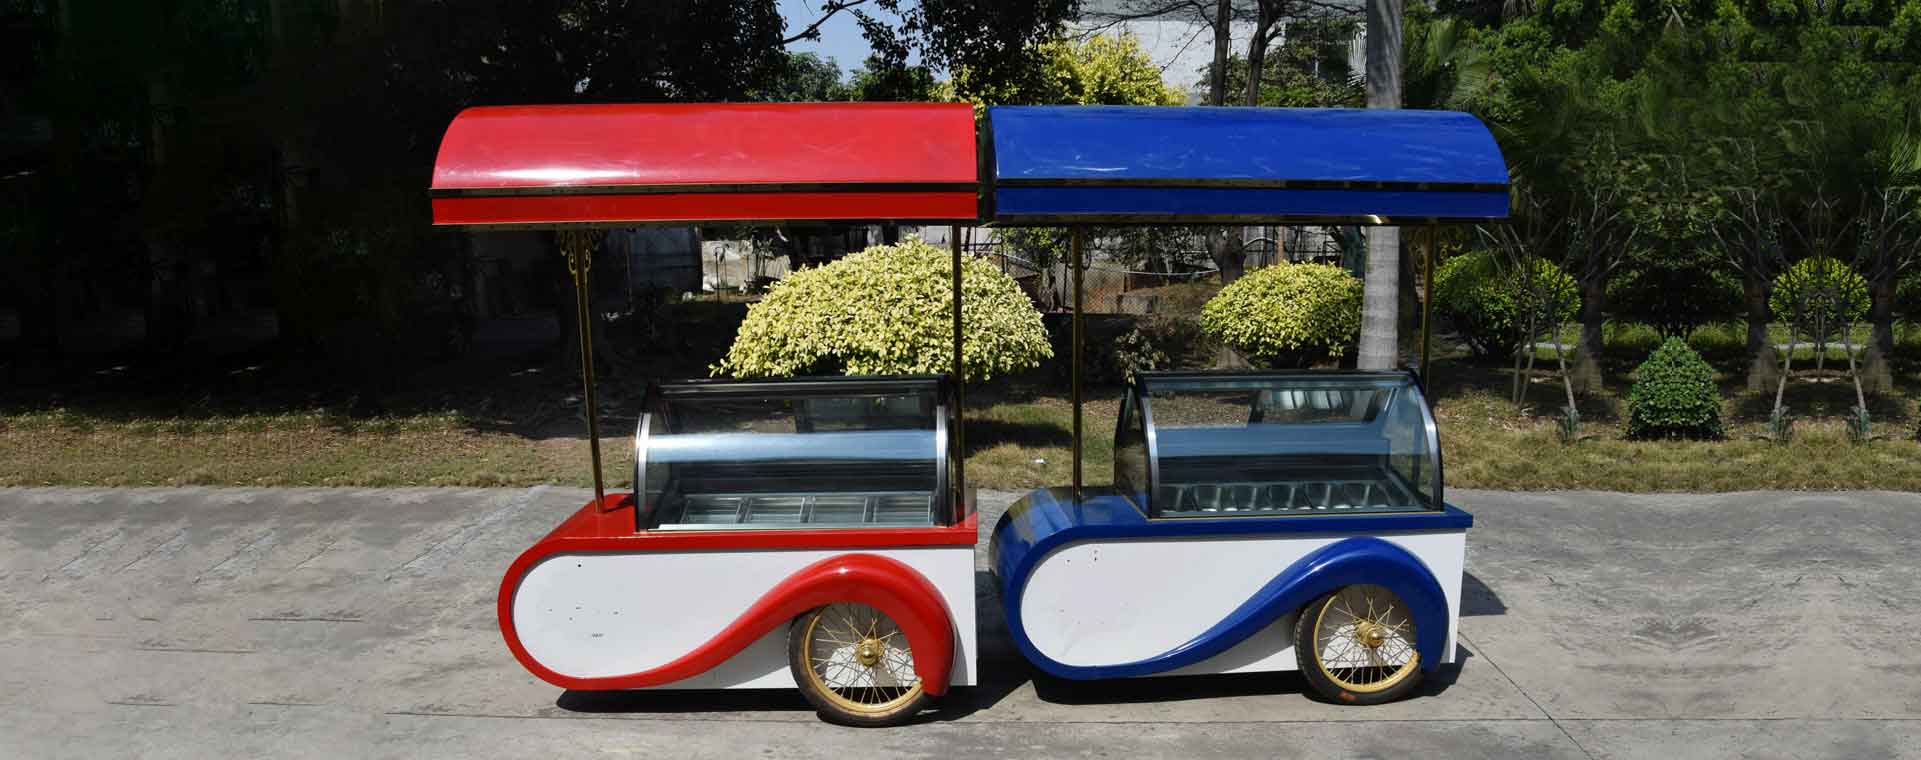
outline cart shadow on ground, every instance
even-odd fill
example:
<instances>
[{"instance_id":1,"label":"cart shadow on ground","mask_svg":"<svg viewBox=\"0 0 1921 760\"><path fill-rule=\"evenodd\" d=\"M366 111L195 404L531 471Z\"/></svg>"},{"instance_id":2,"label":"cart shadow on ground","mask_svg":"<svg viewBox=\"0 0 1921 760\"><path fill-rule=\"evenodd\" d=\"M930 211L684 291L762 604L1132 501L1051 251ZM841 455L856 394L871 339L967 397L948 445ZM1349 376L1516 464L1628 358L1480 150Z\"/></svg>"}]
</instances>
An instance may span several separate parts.
<instances>
[{"instance_id":1,"label":"cart shadow on ground","mask_svg":"<svg viewBox=\"0 0 1921 760\"><path fill-rule=\"evenodd\" d=\"M1286 695L1321 701L1297 672L1170 676L1084 681L1055 678L1039 671L1021 656L1009 636L991 575L977 571L977 686L955 688L938 703L938 708L922 714L910 723L955 721L994 708L1031 682L1037 700L1056 705L1094 705L1184 701ZM719 712L810 712L814 710L795 689L645 691L565 691L554 705L564 711L587 714L647 714L668 715ZM1507 609L1496 592L1477 576L1468 572L1463 578L1461 617L1506 615ZM1428 674L1410 699L1441 695L1456 681L1473 654L1457 644L1455 661Z\"/></svg>"}]
</instances>

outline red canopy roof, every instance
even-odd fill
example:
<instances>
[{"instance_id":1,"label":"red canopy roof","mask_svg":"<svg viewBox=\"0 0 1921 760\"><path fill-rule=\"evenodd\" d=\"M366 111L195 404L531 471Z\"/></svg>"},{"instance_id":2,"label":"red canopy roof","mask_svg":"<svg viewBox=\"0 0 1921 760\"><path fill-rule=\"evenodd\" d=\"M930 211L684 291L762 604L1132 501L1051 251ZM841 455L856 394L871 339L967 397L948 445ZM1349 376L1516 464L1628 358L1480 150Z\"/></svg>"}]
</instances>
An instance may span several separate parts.
<instances>
[{"instance_id":1,"label":"red canopy roof","mask_svg":"<svg viewBox=\"0 0 1921 760\"><path fill-rule=\"evenodd\" d=\"M485 227L623 226L652 223L819 220L970 221L978 217L978 171L973 113L969 104L879 103L805 103L797 104L671 104L484 107L465 110L448 127L436 163L432 189L434 224Z\"/></svg>"}]
</instances>

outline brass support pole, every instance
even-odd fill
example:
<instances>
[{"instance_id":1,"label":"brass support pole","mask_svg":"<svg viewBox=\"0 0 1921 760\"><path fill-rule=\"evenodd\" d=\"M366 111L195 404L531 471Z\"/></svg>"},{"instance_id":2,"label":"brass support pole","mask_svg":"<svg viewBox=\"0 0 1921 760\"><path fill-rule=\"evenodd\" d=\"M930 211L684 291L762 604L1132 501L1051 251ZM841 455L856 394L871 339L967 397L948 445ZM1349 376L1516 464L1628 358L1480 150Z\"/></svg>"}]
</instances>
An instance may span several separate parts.
<instances>
[{"instance_id":1,"label":"brass support pole","mask_svg":"<svg viewBox=\"0 0 1921 760\"><path fill-rule=\"evenodd\" d=\"M1077 503L1081 499L1083 476L1082 447L1083 392L1082 385L1083 351L1083 229L1076 225L1071 232L1071 252L1073 272L1073 309L1071 317L1072 362L1071 383L1071 397L1073 409L1072 428L1072 497Z\"/></svg>"},{"instance_id":2,"label":"brass support pole","mask_svg":"<svg viewBox=\"0 0 1921 760\"><path fill-rule=\"evenodd\" d=\"M953 293L953 334L954 356L952 369L955 388L953 477L955 489L954 521L963 519L967 501L966 481L964 472L966 452L964 430L965 384L963 354L963 253L959 225L950 227L950 243L953 255L952 289Z\"/></svg>"},{"instance_id":3,"label":"brass support pole","mask_svg":"<svg viewBox=\"0 0 1921 760\"><path fill-rule=\"evenodd\" d=\"M1436 254L1435 229L1432 225L1425 228L1426 247L1424 257L1421 340L1419 374L1423 387L1429 383L1430 375L1431 326L1434 295L1433 290L1433 282Z\"/></svg>"},{"instance_id":4,"label":"brass support pole","mask_svg":"<svg viewBox=\"0 0 1921 760\"><path fill-rule=\"evenodd\" d=\"M564 230L558 233L558 240L572 277L576 298L576 321L581 353L585 411L589 431L596 505L603 505L605 494L602 473L595 372L592 345L590 295L592 256L603 235L597 231L583 230Z\"/></svg>"}]
</instances>

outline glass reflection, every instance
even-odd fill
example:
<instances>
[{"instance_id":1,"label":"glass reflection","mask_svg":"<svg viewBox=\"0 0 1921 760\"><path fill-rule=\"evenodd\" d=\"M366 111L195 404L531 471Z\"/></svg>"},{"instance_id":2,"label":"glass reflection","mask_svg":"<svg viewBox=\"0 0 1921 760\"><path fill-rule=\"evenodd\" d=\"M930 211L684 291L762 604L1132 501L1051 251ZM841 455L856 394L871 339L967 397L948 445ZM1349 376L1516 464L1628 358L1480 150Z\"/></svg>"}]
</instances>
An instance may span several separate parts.
<instances>
[{"instance_id":1,"label":"glass reflection","mask_svg":"<svg viewBox=\"0 0 1921 760\"><path fill-rule=\"evenodd\" d=\"M1310 375L1186 376L1145 376L1140 387L1154 459L1151 513L1161 517L1203 517L1378 513L1441 509L1435 497L1439 466L1429 440L1427 404L1410 377L1399 374L1349 374L1315 373Z\"/></svg>"}]
</instances>

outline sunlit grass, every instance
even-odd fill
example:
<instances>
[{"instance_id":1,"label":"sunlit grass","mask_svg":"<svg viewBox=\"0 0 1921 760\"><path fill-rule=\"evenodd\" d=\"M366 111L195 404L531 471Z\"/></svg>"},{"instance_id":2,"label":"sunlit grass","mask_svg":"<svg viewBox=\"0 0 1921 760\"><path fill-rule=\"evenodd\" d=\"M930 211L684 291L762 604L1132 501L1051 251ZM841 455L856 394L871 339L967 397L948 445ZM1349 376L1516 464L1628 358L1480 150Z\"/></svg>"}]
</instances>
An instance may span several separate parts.
<instances>
[{"instance_id":1,"label":"sunlit grass","mask_svg":"<svg viewBox=\"0 0 1921 760\"><path fill-rule=\"evenodd\" d=\"M576 418L568 417L546 435L534 435L510 425L484 424L454 412L358 417L330 408L260 413L205 413L158 417L57 408L0 413L0 486L80 485L99 486L247 485L252 486L462 486L591 485L587 445ZM1838 415L1851 403L1852 391L1840 383L1800 383L1790 387L1790 406L1801 418L1790 443L1762 440L1770 397L1732 395L1726 406L1730 427L1727 440L1702 442L1631 442L1622 437L1624 385L1583 403L1583 439L1570 444L1559 440L1552 412L1560 406L1560 387L1541 372L1526 411L1508 403L1506 370L1451 360L1437 367L1437 407L1449 488L1527 489L1589 489L1639 492L1783 489L1881 489L1921 491L1921 443L1914 442L1916 406L1911 398L1886 398L1873 404L1876 440L1852 444ZM1063 485L1071 481L1071 404L1060 394L1013 394L978 388L969 398L966 432L969 484L977 488L1018 489ZM1111 389L1091 390L1084 414L1084 477L1089 485L1111 482L1117 393ZM633 464L629 438L613 433L602 442L608 487L626 489Z\"/></svg>"}]
</instances>

